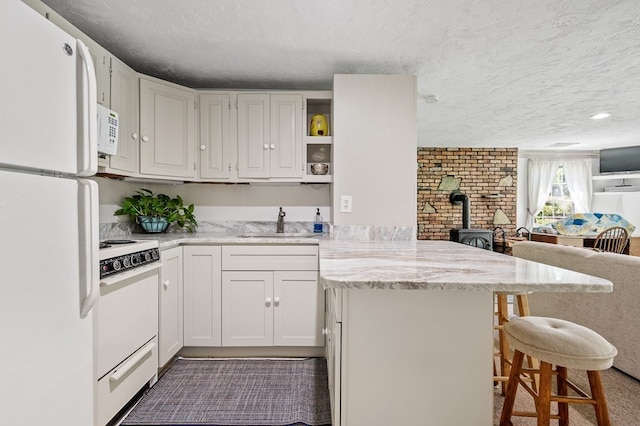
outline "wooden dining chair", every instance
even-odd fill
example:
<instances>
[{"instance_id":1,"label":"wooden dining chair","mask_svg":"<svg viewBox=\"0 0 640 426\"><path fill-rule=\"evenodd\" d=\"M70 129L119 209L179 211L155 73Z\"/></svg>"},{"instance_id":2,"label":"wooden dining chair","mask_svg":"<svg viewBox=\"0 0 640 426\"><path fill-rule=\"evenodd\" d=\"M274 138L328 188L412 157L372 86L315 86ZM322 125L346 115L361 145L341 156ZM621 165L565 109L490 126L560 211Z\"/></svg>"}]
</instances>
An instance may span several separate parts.
<instances>
[{"instance_id":1,"label":"wooden dining chair","mask_svg":"<svg viewBox=\"0 0 640 426\"><path fill-rule=\"evenodd\" d=\"M625 228L619 227L611 227L601 232L596 238L593 248L597 251L619 253L623 253L629 239L629 233Z\"/></svg>"}]
</instances>

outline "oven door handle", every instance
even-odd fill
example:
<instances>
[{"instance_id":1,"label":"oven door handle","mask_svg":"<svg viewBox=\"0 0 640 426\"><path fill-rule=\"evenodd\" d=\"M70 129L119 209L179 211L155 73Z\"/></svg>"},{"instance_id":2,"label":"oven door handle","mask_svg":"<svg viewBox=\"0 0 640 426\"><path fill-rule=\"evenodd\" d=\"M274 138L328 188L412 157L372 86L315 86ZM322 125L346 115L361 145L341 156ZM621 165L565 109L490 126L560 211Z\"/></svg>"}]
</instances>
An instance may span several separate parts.
<instances>
[{"instance_id":1,"label":"oven door handle","mask_svg":"<svg viewBox=\"0 0 640 426\"><path fill-rule=\"evenodd\" d=\"M114 276L109 276L101 279L100 284L102 286L108 286L116 284L129 279L134 278L149 272L160 269L162 266L162 264L158 262L146 265L127 271L118 274Z\"/></svg>"},{"instance_id":2,"label":"oven door handle","mask_svg":"<svg viewBox=\"0 0 640 426\"><path fill-rule=\"evenodd\" d=\"M157 345L153 342L149 342L148 344L130 358L118 368L117 368L109 378L109 382L117 382L130 371L137 366L139 362L151 355L153 348Z\"/></svg>"}]
</instances>

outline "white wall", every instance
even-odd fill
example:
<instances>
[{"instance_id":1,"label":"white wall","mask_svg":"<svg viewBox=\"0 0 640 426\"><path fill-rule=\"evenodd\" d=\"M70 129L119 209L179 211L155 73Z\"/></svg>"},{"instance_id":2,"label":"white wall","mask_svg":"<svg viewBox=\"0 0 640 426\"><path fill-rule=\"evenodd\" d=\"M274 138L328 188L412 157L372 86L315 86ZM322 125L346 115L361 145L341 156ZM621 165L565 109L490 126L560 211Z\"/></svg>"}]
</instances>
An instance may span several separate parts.
<instances>
[{"instance_id":1,"label":"white wall","mask_svg":"<svg viewBox=\"0 0 640 426\"><path fill-rule=\"evenodd\" d=\"M173 196L180 195L186 204L195 204L195 214L198 221L276 221L279 207L283 207L288 221L314 221L317 206L321 209L321 214L326 222L330 213L330 184L299 185L295 184L279 185L215 184L186 184L170 185L166 184L134 183L104 178L95 178L99 185L100 197L100 224L128 220L123 216L112 216L125 196L133 195L135 190L143 188Z\"/></svg>"},{"instance_id":2,"label":"white wall","mask_svg":"<svg viewBox=\"0 0 640 426\"><path fill-rule=\"evenodd\" d=\"M417 146L416 83L415 76L401 75L335 75L333 89L333 213L332 217L334 225L371 225L416 226L416 150ZM340 213L341 195L351 195L353 199L353 213Z\"/></svg>"}]
</instances>

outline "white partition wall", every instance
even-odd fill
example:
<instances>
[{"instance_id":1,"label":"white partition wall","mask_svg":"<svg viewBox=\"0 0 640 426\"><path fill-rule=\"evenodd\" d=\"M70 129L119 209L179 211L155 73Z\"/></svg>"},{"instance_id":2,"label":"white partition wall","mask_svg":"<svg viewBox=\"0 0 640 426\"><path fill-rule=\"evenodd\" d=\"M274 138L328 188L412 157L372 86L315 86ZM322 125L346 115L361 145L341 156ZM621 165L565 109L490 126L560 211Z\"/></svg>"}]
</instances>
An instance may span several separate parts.
<instances>
[{"instance_id":1,"label":"white partition wall","mask_svg":"<svg viewBox=\"0 0 640 426\"><path fill-rule=\"evenodd\" d=\"M334 160L332 206L332 220L335 225L375 225L416 226L416 164L417 134L416 101L417 92L415 75L334 75L333 90L333 156ZM351 213L341 212L341 200L344 195L352 197L352 209Z\"/></svg>"}]
</instances>

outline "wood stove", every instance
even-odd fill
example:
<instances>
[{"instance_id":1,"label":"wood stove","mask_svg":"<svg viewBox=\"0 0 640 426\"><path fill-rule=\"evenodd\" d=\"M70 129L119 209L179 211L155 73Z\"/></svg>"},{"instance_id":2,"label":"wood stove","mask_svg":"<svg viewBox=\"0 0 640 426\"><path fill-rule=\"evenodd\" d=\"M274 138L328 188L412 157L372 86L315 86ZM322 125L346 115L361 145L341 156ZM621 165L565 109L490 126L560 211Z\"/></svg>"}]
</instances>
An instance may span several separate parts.
<instances>
[{"instance_id":1,"label":"wood stove","mask_svg":"<svg viewBox=\"0 0 640 426\"><path fill-rule=\"evenodd\" d=\"M450 229L450 241L466 244L488 250L493 250L493 231L484 229L472 229L470 222L470 204L468 196L460 192L456 191L450 194L450 202L455 205L462 205L463 209L462 214L462 228L454 229Z\"/></svg>"}]
</instances>

